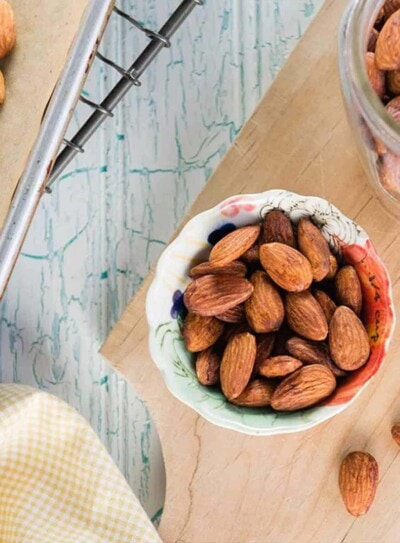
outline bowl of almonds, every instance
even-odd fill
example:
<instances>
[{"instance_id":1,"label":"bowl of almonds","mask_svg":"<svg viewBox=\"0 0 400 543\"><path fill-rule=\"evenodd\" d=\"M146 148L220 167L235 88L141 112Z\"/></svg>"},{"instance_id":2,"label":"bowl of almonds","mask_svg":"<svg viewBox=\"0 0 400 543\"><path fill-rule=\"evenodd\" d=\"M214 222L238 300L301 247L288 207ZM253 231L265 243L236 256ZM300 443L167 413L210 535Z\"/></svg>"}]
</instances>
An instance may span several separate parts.
<instances>
[{"instance_id":1,"label":"bowl of almonds","mask_svg":"<svg viewBox=\"0 0 400 543\"><path fill-rule=\"evenodd\" d=\"M146 302L150 352L170 391L179 399L212 423L248 434L265 435L298 431L309 428L341 412L360 394L382 365L393 331L394 315L389 276L366 233L331 204L320 198L303 196L280 190L273 190L260 194L235 196L194 217L161 255Z\"/></svg>"}]
</instances>

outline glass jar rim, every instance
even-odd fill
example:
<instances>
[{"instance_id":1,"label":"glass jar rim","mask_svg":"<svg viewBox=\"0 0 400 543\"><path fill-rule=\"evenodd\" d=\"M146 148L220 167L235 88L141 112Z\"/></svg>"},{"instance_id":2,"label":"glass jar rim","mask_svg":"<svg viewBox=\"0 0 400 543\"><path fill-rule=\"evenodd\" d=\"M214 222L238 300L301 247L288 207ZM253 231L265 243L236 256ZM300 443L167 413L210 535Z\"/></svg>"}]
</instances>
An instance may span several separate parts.
<instances>
[{"instance_id":1,"label":"glass jar rim","mask_svg":"<svg viewBox=\"0 0 400 543\"><path fill-rule=\"evenodd\" d=\"M383 104L371 86L367 72L365 57L369 33L385 0L353 0L349 5L343 17L339 34L339 55L344 55L345 66L347 71L346 78L351 74L352 79L351 83L353 91L357 93L357 100L365 114L367 120L388 147L400 154L400 126L387 112Z\"/></svg>"}]
</instances>

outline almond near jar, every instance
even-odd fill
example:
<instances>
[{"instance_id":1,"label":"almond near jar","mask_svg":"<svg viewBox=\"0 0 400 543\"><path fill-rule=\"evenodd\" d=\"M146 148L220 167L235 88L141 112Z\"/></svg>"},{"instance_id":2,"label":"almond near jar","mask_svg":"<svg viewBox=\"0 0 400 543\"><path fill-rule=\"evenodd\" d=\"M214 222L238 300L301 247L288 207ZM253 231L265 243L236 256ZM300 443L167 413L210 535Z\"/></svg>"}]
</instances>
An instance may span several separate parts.
<instances>
[{"instance_id":1,"label":"almond near jar","mask_svg":"<svg viewBox=\"0 0 400 543\"><path fill-rule=\"evenodd\" d=\"M342 91L350 124L357 141L361 157L373 187L382 201L389 210L397 216L400 211L400 143L400 107L397 121L394 115L389 113L385 106L395 95L388 90L388 72L383 73L386 82L384 92L372 86L367 70L371 69L369 51L375 47L378 30L374 30L374 24L382 13L382 8L389 2L373 0L353 0L349 5L342 19L339 35L339 63ZM377 94L379 90L381 97Z\"/></svg>"}]
</instances>

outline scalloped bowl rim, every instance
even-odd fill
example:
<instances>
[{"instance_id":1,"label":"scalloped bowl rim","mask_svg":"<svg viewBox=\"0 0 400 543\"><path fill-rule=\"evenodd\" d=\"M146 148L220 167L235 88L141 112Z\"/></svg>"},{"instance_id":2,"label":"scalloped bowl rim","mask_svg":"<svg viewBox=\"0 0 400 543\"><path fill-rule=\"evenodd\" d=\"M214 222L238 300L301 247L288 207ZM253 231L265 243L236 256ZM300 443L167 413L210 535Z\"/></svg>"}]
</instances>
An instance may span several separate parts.
<instances>
[{"instance_id":1,"label":"scalloped bowl rim","mask_svg":"<svg viewBox=\"0 0 400 543\"><path fill-rule=\"evenodd\" d=\"M176 382L176 377L171 370L170 361L165 357L161 356L155 341L156 324L152 318L152 309L162 275L170 253L185 235L192 230L193 226L202 223L208 217L218 216L221 209L243 200L258 202L274 197L291 196L307 202L313 202L324 206L328 205L332 211L338 215L342 221L350 221L358 228L360 237L366 241L370 239L365 231L356 223L347 217L337 208L327 200L316 196L306 196L282 189L273 189L261 193L241 194L229 197L212 207L196 215L188 221L176 237L164 250L160 257L156 266L154 277L147 293L145 310L148 324L148 340L150 355L161 373L168 389L173 396L196 412L209 422L220 427L229 429L250 435L272 435L293 433L309 429L330 419L343 411L356 400L374 378L376 374L369 378L359 389L350 400L339 405L331 406L318 406L309 409L317 416L312 420L306 420L294 425L280 421L279 426L273 427L254 427L242 422L221 417L221 412L206 409L207 402L194 402L182 396ZM377 253L376 258L385 274L388 281L388 309L391 314L392 324L388 331L383 345L385 350L379 370L383 364L393 333L396 319L393 300L391 281L386 267ZM274 416L273 412L265 415Z\"/></svg>"}]
</instances>

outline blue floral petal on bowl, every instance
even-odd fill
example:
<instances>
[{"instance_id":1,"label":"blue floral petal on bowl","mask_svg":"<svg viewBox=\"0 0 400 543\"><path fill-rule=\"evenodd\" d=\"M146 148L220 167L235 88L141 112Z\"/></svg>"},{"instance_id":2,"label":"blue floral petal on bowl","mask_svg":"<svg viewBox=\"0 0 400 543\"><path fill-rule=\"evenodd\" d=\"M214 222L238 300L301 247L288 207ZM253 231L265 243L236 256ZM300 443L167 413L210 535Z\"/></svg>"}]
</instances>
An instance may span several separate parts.
<instances>
[{"instance_id":1,"label":"blue floral petal on bowl","mask_svg":"<svg viewBox=\"0 0 400 543\"><path fill-rule=\"evenodd\" d=\"M214 245L227 235L237 229L237 227L232 223L227 223L212 232L211 232L208 237L208 243L214 246Z\"/></svg>"},{"instance_id":2,"label":"blue floral petal on bowl","mask_svg":"<svg viewBox=\"0 0 400 543\"><path fill-rule=\"evenodd\" d=\"M173 303L171 309L170 314L173 319L184 319L187 313L187 309L184 303L184 294L181 290L176 290L173 295L172 300Z\"/></svg>"}]
</instances>

